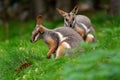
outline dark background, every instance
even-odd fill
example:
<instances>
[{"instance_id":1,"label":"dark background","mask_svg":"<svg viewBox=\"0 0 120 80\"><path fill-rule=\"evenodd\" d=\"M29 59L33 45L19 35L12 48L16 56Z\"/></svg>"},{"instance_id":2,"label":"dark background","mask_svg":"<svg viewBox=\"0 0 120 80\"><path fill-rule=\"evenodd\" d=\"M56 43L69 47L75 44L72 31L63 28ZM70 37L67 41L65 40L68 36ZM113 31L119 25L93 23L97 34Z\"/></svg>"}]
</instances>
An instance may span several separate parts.
<instances>
[{"instance_id":1,"label":"dark background","mask_svg":"<svg viewBox=\"0 0 120 80\"><path fill-rule=\"evenodd\" d=\"M75 5L79 4L80 8L79 14L80 13L88 13L92 12L93 15L95 13L93 12L100 11L104 11L110 15L110 16L114 16L118 14L120 11L120 0L0 0L0 24L6 22L6 21L15 20L28 20L34 18L39 14L43 15L46 20L52 20L57 19L61 17L56 10L56 8L59 8L65 10L66 12L70 12L70 10L72 10Z\"/></svg>"}]
</instances>

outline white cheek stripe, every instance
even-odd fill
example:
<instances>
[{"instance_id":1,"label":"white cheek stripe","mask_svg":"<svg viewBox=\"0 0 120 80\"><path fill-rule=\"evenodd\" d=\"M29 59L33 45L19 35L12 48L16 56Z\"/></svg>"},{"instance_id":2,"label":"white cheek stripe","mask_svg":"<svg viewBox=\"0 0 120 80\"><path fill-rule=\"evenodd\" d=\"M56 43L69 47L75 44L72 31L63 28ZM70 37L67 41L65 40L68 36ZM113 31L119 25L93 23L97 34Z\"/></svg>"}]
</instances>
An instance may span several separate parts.
<instances>
[{"instance_id":1,"label":"white cheek stripe","mask_svg":"<svg viewBox=\"0 0 120 80\"><path fill-rule=\"evenodd\" d=\"M39 35L38 33L35 37L35 41L38 39Z\"/></svg>"},{"instance_id":2,"label":"white cheek stripe","mask_svg":"<svg viewBox=\"0 0 120 80\"><path fill-rule=\"evenodd\" d=\"M81 23L80 24L82 25L86 32L87 33L90 31L85 24Z\"/></svg>"},{"instance_id":3,"label":"white cheek stripe","mask_svg":"<svg viewBox=\"0 0 120 80\"><path fill-rule=\"evenodd\" d=\"M59 32L54 32L57 33L60 39L60 41L64 41L65 40L69 38L67 37L63 37L63 35Z\"/></svg>"},{"instance_id":4,"label":"white cheek stripe","mask_svg":"<svg viewBox=\"0 0 120 80\"><path fill-rule=\"evenodd\" d=\"M73 26L75 26L75 22L76 23L74 19L73 24Z\"/></svg>"},{"instance_id":5,"label":"white cheek stripe","mask_svg":"<svg viewBox=\"0 0 120 80\"><path fill-rule=\"evenodd\" d=\"M64 22L65 27L69 27L68 24L68 23L65 19Z\"/></svg>"}]
</instances>

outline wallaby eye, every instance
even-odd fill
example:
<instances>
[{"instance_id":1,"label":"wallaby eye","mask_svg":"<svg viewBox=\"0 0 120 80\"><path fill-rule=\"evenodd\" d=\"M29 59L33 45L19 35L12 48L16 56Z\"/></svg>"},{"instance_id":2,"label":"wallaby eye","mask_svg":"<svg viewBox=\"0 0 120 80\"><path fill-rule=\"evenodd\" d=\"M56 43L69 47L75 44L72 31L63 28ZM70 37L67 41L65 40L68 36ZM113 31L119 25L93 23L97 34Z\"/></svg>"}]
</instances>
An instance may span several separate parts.
<instances>
[{"instance_id":1,"label":"wallaby eye","mask_svg":"<svg viewBox=\"0 0 120 80\"><path fill-rule=\"evenodd\" d=\"M68 19L64 19L67 21L68 21Z\"/></svg>"}]
</instances>

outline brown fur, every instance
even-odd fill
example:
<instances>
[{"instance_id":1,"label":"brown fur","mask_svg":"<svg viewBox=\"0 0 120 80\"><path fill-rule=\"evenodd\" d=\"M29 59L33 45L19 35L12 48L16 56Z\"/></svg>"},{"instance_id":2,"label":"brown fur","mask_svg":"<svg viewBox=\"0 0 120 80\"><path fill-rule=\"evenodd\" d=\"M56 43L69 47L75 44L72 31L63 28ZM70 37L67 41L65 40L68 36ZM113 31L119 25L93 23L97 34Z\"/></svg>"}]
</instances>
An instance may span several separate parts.
<instances>
[{"instance_id":1,"label":"brown fur","mask_svg":"<svg viewBox=\"0 0 120 80\"><path fill-rule=\"evenodd\" d=\"M37 16L36 21L37 19L37 24L40 25L42 21L41 22L42 16Z\"/></svg>"},{"instance_id":2,"label":"brown fur","mask_svg":"<svg viewBox=\"0 0 120 80\"><path fill-rule=\"evenodd\" d=\"M66 12L57 8L55 9L61 14L65 15Z\"/></svg>"},{"instance_id":3,"label":"brown fur","mask_svg":"<svg viewBox=\"0 0 120 80\"><path fill-rule=\"evenodd\" d=\"M91 37L87 36L85 41L88 43L92 42L93 41L94 41L92 37L91 39Z\"/></svg>"},{"instance_id":4,"label":"brown fur","mask_svg":"<svg viewBox=\"0 0 120 80\"><path fill-rule=\"evenodd\" d=\"M61 43L58 48L57 51L58 49L58 55L55 57L58 58L60 57L64 54L62 53L68 48L62 43Z\"/></svg>"},{"instance_id":5,"label":"brown fur","mask_svg":"<svg viewBox=\"0 0 120 80\"><path fill-rule=\"evenodd\" d=\"M85 31L82 29L78 27L76 27L75 30L76 31L83 37L85 36Z\"/></svg>"},{"instance_id":6,"label":"brown fur","mask_svg":"<svg viewBox=\"0 0 120 80\"><path fill-rule=\"evenodd\" d=\"M47 58L50 58L52 56L50 55L54 53L56 48L54 40L50 37L48 37L47 40L47 42L50 48L47 54Z\"/></svg>"}]
</instances>

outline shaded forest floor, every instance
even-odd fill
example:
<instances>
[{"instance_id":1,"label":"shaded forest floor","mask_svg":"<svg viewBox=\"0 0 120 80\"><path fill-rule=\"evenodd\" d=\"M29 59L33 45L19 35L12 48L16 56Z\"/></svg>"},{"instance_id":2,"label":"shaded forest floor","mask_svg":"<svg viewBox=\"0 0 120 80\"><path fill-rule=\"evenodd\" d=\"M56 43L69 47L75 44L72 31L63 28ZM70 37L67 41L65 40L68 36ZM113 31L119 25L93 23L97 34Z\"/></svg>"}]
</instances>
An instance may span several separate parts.
<instances>
[{"instance_id":1,"label":"shaded forest floor","mask_svg":"<svg viewBox=\"0 0 120 80\"><path fill-rule=\"evenodd\" d=\"M80 45L84 47L85 51L81 53L76 56L64 57L61 58L56 60L52 58L53 59L46 59L46 54L48 50L48 47L41 41L39 41L33 44L31 43L30 42L31 33L35 26L35 21L29 21L25 22L17 21L11 21L8 28L6 28L1 25L0 28L0 80L120 80L120 29L120 16L119 16L112 18L103 13L97 13L93 16L90 16L91 19L94 26L96 30L96 36L98 40L96 44L86 44L84 43ZM47 21L43 23L45 26L49 26L50 30L51 29L58 26L63 24L63 21L59 20L57 21L47 22ZM16 71L20 66L24 64L25 65L30 65L30 66L24 69L19 73L16 76Z\"/></svg>"}]
</instances>

